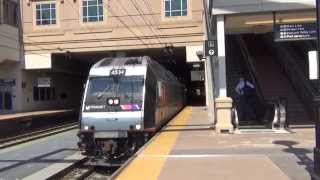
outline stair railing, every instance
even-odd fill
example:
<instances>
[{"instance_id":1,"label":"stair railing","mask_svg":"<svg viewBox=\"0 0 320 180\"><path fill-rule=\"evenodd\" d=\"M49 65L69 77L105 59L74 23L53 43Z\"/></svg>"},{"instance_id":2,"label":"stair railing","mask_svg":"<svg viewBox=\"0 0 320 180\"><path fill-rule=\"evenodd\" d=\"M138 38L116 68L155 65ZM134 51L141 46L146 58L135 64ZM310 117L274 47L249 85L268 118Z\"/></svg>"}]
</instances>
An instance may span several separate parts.
<instances>
[{"instance_id":1,"label":"stair railing","mask_svg":"<svg viewBox=\"0 0 320 180\"><path fill-rule=\"evenodd\" d=\"M292 84L305 104L308 108L310 114L313 114L312 110L314 109L315 99L319 99L315 90L310 84L308 79L304 76L299 67L293 59L295 57L294 55L294 51L287 51L289 50L272 42L270 42L270 40L265 38L268 43L268 45L274 46L277 54L280 55L281 53L282 58L278 58L282 67L282 68L286 74Z\"/></svg>"}]
</instances>

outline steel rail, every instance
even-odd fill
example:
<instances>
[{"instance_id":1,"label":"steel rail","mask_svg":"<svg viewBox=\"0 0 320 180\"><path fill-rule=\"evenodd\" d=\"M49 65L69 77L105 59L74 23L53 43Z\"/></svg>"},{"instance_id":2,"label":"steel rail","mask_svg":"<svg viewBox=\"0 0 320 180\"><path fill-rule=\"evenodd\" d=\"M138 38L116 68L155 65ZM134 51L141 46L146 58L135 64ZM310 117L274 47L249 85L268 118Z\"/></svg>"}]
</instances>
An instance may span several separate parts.
<instances>
[{"instance_id":1,"label":"steel rail","mask_svg":"<svg viewBox=\"0 0 320 180\"><path fill-rule=\"evenodd\" d=\"M78 122L73 122L75 123L70 123L62 125L44 129L36 131L29 133L24 134L12 137L3 139L0 139L0 149L3 149L9 147L27 142L38 139L46 137L60 133L68 131L74 129L78 128Z\"/></svg>"}]
</instances>

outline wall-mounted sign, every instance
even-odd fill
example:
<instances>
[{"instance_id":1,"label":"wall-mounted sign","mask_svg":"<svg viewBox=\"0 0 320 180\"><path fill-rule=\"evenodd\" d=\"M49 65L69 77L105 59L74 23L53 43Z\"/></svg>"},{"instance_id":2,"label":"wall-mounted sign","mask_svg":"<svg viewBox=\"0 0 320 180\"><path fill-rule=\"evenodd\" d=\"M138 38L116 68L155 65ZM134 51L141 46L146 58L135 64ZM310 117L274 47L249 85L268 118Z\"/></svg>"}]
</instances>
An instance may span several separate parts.
<instances>
[{"instance_id":1,"label":"wall-mounted sign","mask_svg":"<svg viewBox=\"0 0 320 180\"><path fill-rule=\"evenodd\" d=\"M307 40L313 40L317 39L317 27L316 23L296 23L294 24L275 24L274 27L274 40L277 41L288 41Z\"/></svg>"},{"instance_id":2,"label":"wall-mounted sign","mask_svg":"<svg viewBox=\"0 0 320 180\"><path fill-rule=\"evenodd\" d=\"M0 79L0 86L7 86L11 87L15 86L16 82L15 79Z\"/></svg>"},{"instance_id":3,"label":"wall-mounted sign","mask_svg":"<svg viewBox=\"0 0 320 180\"><path fill-rule=\"evenodd\" d=\"M206 40L205 43L205 56L216 56L217 54L217 41L215 40Z\"/></svg>"},{"instance_id":4,"label":"wall-mounted sign","mask_svg":"<svg viewBox=\"0 0 320 180\"><path fill-rule=\"evenodd\" d=\"M51 78L49 77L41 77L37 79L37 87L51 87Z\"/></svg>"}]
</instances>

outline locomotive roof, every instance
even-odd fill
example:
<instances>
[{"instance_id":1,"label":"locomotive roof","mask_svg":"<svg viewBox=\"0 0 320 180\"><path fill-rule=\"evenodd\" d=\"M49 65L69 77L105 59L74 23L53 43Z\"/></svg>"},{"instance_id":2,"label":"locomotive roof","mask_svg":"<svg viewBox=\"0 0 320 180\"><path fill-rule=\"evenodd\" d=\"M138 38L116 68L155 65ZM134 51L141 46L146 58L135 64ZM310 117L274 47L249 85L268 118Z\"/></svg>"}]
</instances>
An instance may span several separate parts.
<instances>
[{"instance_id":1,"label":"locomotive roof","mask_svg":"<svg viewBox=\"0 0 320 180\"><path fill-rule=\"evenodd\" d=\"M125 57L109 58L105 58L96 63L92 68L100 68L110 66L122 66L139 65L146 65L149 63L150 59L148 56L145 56L141 57Z\"/></svg>"},{"instance_id":2,"label":"locomotive roof","mask_svg":"<svg viewBox=\"0 0 320 180\"><path fill-rule=\"evenodd\" d=\"M155 75L163 81L174 82L178 81L176 77L171 72L167 70L163 67L157 62L152 60L150 57L146 56L142 56L140 57L125 57L109 58L105 58L99 61L95 64L92 67L89 74L92 75L106 75L107 72L112 69L116 68L125 68L126 70L126 75L145 75L148 67L155 73Z\"/></svg>"}]
</instances>

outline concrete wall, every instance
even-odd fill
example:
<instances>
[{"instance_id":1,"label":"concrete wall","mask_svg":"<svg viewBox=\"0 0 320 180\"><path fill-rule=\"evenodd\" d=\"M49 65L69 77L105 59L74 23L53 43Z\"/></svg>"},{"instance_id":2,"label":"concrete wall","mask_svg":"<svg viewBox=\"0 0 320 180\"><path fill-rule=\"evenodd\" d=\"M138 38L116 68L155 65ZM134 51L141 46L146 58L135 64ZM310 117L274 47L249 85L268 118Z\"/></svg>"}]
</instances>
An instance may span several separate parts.
<instances>
[{"instance_id":1,"label":"concrete wall","mask_svg":"<svg viewBox=\"0 0 320 180\"><path fill-rule=\"evenodd\" d=\"M212 13L215 14L227 14L238 13L251 12L272 11L290 10L299 9L310 9L315 8L315 0L213 0L213 6Z\"/></svg>"},{"instance_id":2,"label":"concrete wall","mask_svg":"<svg viewBox=\"0 0 320 180\"><path fill-rule=\"evenodd\" d=\"M19 61L19 53L20 51L18 29L14 27L4 24L0 24L0 63L7 60L14 61L16 62Z\"/></svg>"},{"instance_id":3,"label":"concrete wall","mask_svg":"<svg viewBox=\"0 0 320 180\"><path fill-rule=\"evenodd\" d=\"M4 24L0 24L0 80L14 80L16 84L12 86L2 85L0 88L1 91L10 91L13 97L12 100L13 111L17 111L21 110L21 95L22 97L21 90L21 62L20 55L21 49L19 39L19 32L18 28L10 25ZM4 23L3 8L3 2L0 0L0 21ZM0 110L0 113L4 112Z\"/></svg>"},{"instance_id":4,"label":"concrete wall","mask_svg":"<svg viewBox=\"0 0 320 180\"><path fill-rule=\"evenodd\" d=\"M188 16L168 18L164 17L164 0L159 0L153 1L137 0L136 10L131 1L123 0L112 1L104 0L104 21L95 23L83 23L80 16L81 12L80 8L81 0L75 2L68 0L61 4L61 1L56 0L57 12L57 24L48 26L35 26L35 5L37 1L31 1L28 7L28 1L22 0L24 36L25 49L27 54L33 53L42 54L67 51L74 52L101 51L120 50L150 48L158 48L165 47L165 44L172 44L177 47L202 44L204 38L203 36L202 1L194 0L189 0L189 7Z\"/></svg>"},{"instance_id":5,"label":"concrete wall","mask_svg":"<svg viewBox=\"0 0 320 180\"><path fill-rule=\"evenodd\" d=\"M26 86L23 89L22 107L25 111L38 110L48 109L71 108L80 108L80 104L82 92L81 90L83 86L82 82L83 79L79 77L61 73L57 73L45 71L23 71L23 80ZM52 86L56 88L55 89L56 99L48 101L34 101L33 94L33 87L37 85L37 81L38 77L51 77ZM60 97L64 92L68 97L64 99Z\"/></svg>"},{"instance_id":6,"label":"concrete wall","mask_svg":"<svg viewBox=\"0 0 320 180\"><path fill-rule=\"evenodd\" d=\"M153 1L145 0L136 0L136 9L132 3L134 1L120 0L113 0L115 1L104 0L104 21L92 23L83 23L81 15L81 0L74 1L70 0L61 1L59 0L51 0L56 2L57 24L55 25L37 26L35 22L35 9L36 3L41 1L21 0L23 21L23 39L25 51L25 63L23 75L23 81L27 84L23 91L22 105L24 110L33 110L66 107L80 107L80 101L83 77L70 75L71 72L66 72L69 74L58 73L58 68L53 67L53 58L49 56L54 53L77 52L104 52L136 49L163 48L167 45L172 45L175 47L182 47L196 45L202 45L204 39L202 10L203 12L202 1L194 0L188 0L188 15L181 17L172 17L168 18L164 17L164 0L157 0ZM36 84L38 77L51 77L56 90L57 99L53 101L33 101L33 88ZM66 92L68 99L63 101L59 96L62 92ZM50 64L47 58L50 57ZM67 63L60 62L60 63L67 65ZM38 61L44 61L44 63Z\"/></svg>"},{"instance_id":7,"label":"concrete wall","mask_svg":"<svg viewBox=\"0 0 320 180\"><path fill-rule=\"evenodd\" d=\"M1 85L0 90L4 91L9 91L12 93L13 99L12 97L13 105L13 111L17 111L21 110L21 95L22 97L21 90L21 73L20 64L15 62L11 62L5 61L7 62L0 63L0 79L9 80L15 80L15 85L11 87L12 86L2 86Z\"/></svg>"}]
</instances>

